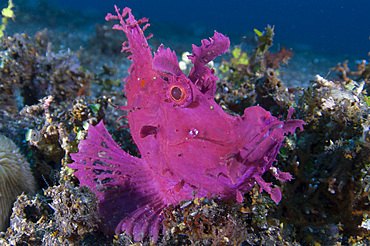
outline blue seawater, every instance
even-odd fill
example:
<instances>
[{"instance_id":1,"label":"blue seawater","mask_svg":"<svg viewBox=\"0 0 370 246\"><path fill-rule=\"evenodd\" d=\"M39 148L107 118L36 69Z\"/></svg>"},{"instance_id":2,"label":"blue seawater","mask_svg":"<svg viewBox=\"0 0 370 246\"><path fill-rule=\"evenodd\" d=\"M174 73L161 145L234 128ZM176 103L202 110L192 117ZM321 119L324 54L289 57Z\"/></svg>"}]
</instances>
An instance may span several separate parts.
<instances>
[{"instance_id":1,"label":"blue seawater","mask_svg":"<svg viewBox=\"0 0 370 246\"><path fill-rule=\"evenodd\" d=\"M314 0L310 1L292 0L277 1L273 0L261 0L257 1L239 0L230 1L220 0L188 0L184 1L156 0L104 0L81 0L77 1L65 0L51 0L59 4L61 8L80 10L86 13L95 13L103 16L108 12L112 12L114 3L121 8L128 6L133 9L133 13L137 16L144 16L150 18L151 23L166 23L193 28L195 33L202 33L205 38L215 30L230 36L241 37L255 28L262 31L267 24L275 25L275 42L289 47L296 44L329 54L349 54L356 55L366 58L370 48L370 15L370 0L340 0L336 1L330 0Z\"/></svg>"}]
</instances>

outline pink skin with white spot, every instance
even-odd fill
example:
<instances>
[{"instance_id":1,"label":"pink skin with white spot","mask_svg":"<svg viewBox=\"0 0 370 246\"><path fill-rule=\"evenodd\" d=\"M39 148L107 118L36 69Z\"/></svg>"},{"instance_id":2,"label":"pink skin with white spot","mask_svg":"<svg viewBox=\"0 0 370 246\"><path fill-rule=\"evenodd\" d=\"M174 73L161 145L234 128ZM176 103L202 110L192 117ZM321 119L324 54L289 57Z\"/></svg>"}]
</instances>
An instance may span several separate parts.
<instances>
[{"instance_id":1,"label":"pink skin with white spot","mask_svg":"<svg viewBox=\"0 0 370 246\"><path fill-rule=\"evenodd\" d=\"M273 188L261 178L263 173L270 170L286 134L303 125L303 121L289 119L283 122L272 116L269 112L258 106L247 108L241 117L230 116L214 100L217 78L212 70L204 65L228 50L230 43L228 38L217 32L208 40L203 40L200 47L193 45L193 55L189 56L194 66L187 77L179 67L175 53L160 46L153 58L150 48L139 24L147 22L147 19L135 20L130 9L126 8L120 13L116 7L117 16L108 14L106 20L116 19L120 20L120 25L115 25L114 29L123 30L129 41L124 43L123 50L133 53L128 58L133 61L129 70L130 76L125 79L125 90L127 98L127 105L120 108L126 110L132 136L141 154L141 158L133 157L121 150L109 135L103 124L99 123L96 127L90 126L87 139L80 142L78 153L72 155L74 162L68 166L76 170L75 175L83 185L87 185L95 191L99 199L99 211L102 222L101 226L108 234L125 232L136 240L150 236L156 242L161 225L161 211L166 205L195 197L212 197L217 196L222 199L235 199L241 203L244 194L249 191L256 181L278 203L281 199L281 191L277 188ZM290 180L291 176L274 168L272 174L282 181ZM128 14L127 20L122 19Z\"/></svg>"}]
</instances>

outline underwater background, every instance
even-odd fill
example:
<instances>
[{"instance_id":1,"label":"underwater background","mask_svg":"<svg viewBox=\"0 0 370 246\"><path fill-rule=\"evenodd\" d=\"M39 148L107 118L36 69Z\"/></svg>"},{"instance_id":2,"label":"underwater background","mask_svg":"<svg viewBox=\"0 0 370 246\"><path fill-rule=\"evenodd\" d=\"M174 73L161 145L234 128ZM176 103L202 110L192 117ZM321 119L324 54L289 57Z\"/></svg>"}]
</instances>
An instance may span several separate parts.
<instances>
[{"instance_id":1,"label":"underwater background","mask_svg":"<svg viewBox=\"0 0 370 246\"><path fill-rule=\"evenodd\" d=\"M0 23L0 134L14 142L16 147L8 148L0 137L0 166L17 167L18 161L31 167L32 176L26 167L20 175L36 187L18 189L6 199L0 197L0 245L129 245L135 243L135 238L127 232L108 238L103 232L98 213L99 200L93 187L82 186L67 164L73 163L70 154L79 151L79 143L86 138L89 124L96 125L102 121L120 148L136 156L141 156L132 139L127 119L119 118L126 114L116 108L127 103L122 79L128 76L129 61L126 53L120 53L125 38L123 33L112 29L114 21L105 22L106 13L114 13L114 5L121 9L129 6L136 19L147 17L151 26L144 33L155 35L147 41L154 52L163 44L175 52L185 75L192 69L186 55L192 52L192 44L200 46L202 40L213 36L215 30L230 38L230 50L209 64L219 79L215 99L222 109L233 116L242 115L246 108L258 105L283 120L289 120L288 109L295 108L292 118L305 121L304 130L287 135L274 164L279 169L292 175L292 181L280 182L268 171L262 177L281 191L283 199L277 204L256 184L244 197L244 202L225 201L212 197L193 199L168 206L163 212L163 229L156 244L165 245L370 245L370 115L370 67L369 63L370 41L370 2L365 0L342 1L219 1L145 1L107 0L103 1L37 0L0 0L0 9L3 18ZM0 191L17 181L0 176ZM153 244L152 238L144 237L139 243L145 245Z\"/></svg>"},{"instance_id":2,"label":"underwater background","mask_svg":"<svg viewBox=\"0 0 370 246\"><path fill-rule=\"evenodd\" d=\"M221 0L205 1L168 1L164 0L154 1L147 0L139 1L60 1L52 0L62 8L81 11L87 15L93 14L104 16L114 4L118 6L127 6L135 10L137 16L148 16L149 12L151 24L166 25L170 24L181 29L190 28L197 34L211 35L214 30L236 38L240 38L254 28L263 29L267 24L274 25L278 34L274 42L287 46L301 45L329 55L338 54L366 55L370 46L369 34L370 32L368 11L370 10L370 4L367 0L341 1L295 1L291 0L281 1L271 1L267 0L257 1L244 1L240 0L226 2ZM232 41L237 42L237 39Z\"/></svg>"}]
</instances>

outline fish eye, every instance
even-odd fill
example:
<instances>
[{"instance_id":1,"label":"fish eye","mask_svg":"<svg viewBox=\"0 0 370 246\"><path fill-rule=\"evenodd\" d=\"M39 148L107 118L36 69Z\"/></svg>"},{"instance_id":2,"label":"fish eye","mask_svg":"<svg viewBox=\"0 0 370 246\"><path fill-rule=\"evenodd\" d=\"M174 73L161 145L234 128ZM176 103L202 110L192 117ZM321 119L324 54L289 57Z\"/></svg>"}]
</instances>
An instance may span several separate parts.
<instances>
[{"instance_id":1,"label":"fish eye","mask_svg":"<svg viewBox=\"0 0 370 246\"><path fill-rule=\"evenodd\" d=\"M192 102L193 96L191 84L192 82L186 78L173 76L169 79L169 83L167 91L167 98L176 106L182 107L186 107Z\"/></svg>"},{"instance_id":2,"label":"fish eye","mask_svg":"<svg viewBox=\"0 0 370 246\"><path fill-rule=\"evenodd\" d=\"M186 94L185 90L181 87L175 85L173 86L172 86L170 90L170 94L172 99L177 102L181 102L185 98Z\"/></svg>"}]
</instances>

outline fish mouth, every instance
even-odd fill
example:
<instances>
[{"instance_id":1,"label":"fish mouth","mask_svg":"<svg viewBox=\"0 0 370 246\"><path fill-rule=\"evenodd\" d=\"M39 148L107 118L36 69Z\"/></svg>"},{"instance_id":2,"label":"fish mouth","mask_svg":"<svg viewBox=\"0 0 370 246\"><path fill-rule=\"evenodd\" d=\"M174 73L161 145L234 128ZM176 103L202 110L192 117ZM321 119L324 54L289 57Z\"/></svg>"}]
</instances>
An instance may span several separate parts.
<instances>
[{"instance_id":1,"label":"fish mouth","mask_svg":"<svg viewBox=\"0 0 370 246\"><path fill-rule=\"evenodd\" d=\"M230 145L230 143L223 141L207 138L199 136L195 136L197 137L189 137L185 138L185 140L175 143L171 144L168 144L171 146L180 145L188 143L190 141L206 141L220 146L224 146L225 147Z\"/></svg>"},{"instance_id":2,"label":"fish mouth","mask_svg":"<svg viewBox=\"0 0 370 246\"><path fill-rule=\"evenodd\" d=\"M222 146L226 146L228 145L224 143L226 142L222 141L216 140L203 137L199 137L197 138L191 138L194 140L202 140L206 141Z\"/></svg>"}]
</instances>

